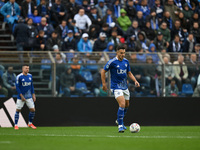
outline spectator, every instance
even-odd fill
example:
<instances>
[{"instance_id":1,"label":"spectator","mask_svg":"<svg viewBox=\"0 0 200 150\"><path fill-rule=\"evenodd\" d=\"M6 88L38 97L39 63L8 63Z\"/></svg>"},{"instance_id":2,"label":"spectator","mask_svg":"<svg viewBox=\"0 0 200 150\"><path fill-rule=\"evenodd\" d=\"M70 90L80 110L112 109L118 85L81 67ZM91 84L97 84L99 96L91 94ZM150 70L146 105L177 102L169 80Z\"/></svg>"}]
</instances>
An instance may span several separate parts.
<instances>
[{"instance_id":1,"label":"spectator","mask_svg":"<svg viewBox=\"0 0 200 150\"><path fill-rule=\"evenodd\" d=\"M180 12L178 17L180 17L178 19L180 20L181 26L183 29L187 29L188 32L190 28L190 25L189 20L186 20L183 13L181 12Z\"/></svg>"},{"instance_id":2,"label":"spectator","mask_svg":"<svg viewBox=\"0 0 200 150\"><path fill-rule=\"evenodd\" d=\"M1 11L0 9L1 13L4 17L5 23L6 21L9 25L11 32L12 30L12 28L14 24L18 19L20 15L20 10L19 5L14 1L16 0L9 0L9 2L5 3L1 9Z\"/></svg>"},{"instance_id":3,"label":"spectator","mask_svg":"<svg viewBox=\"0 0 200 150\"><path fill-rule=\"evenodd\" d=\"M192 18L190 20L191 24L195 23L193 22L198 22L199 25L200 23L199 15L196 11L192 16Z\"/></svg>"},{"instance_id":4,"label":"spectator","mask_svg":"<svg viewBox=\"0 0 200 150\"><path fill-rule=\"evenodd\" d=\"M39 10L35 9L33 15L32 15L28 18L32 18L34 24L39 24L41 22L41 18L43 17L39 16L38 11Z\"/></svg>"},{"instance_id":5,"label":"spectator","mask_svg":"<svg viewBox=\"0 0 200 150\"><path fill-rule=\"evenodd\" d=\"M171 39L174 39L175 35L179 35L181 41L184 41L184 32L182 28L181 27L181 22L178 20L176 20L173 28L171 31Z\"/></svg>"},{"instance_id":6,"label":"spectator","mask_svg":"<svg viewBox=\"0 0 200 150\"><path fill-rule=\"evenodd\" d=\"M170 18L170 14L169 11L165 11L164 13L163 22L166 22L167 24L167 28L171 30L172 30L174 22L173 23L171 16Z\"/></svg>"},{"instance_id":7,"label":"spectator","mask_svg":"<svg viewBox=\"0 0 200 150\"><path fill-rule=\"evenodd\" d=\"M135 46L136 36L134 35L130 36L132 37L127 38L126 45L127 43L127 51L126 49L127 53L129 50L131 52L135 52L136 50L135 51Z\"/></svg>"},{"instance_id":8,"label":"spectator","mask_svg":"<svg viewBox=\"0 0 200 150\"><path fill-rule=\"evenodd\" d=\"M7 71L4 73L2 77L4 86L5 86L6 89L7 87L8 93L8 97L12 97L14 93L15 94L16 92L16 82L15 84L16 79L16 75L17 74L13 73L13 67L11 66L9 66Z\"/></svg>"},{"instance_id":9,"label":"spectator","mask_svg":"<svg viewBox=\"0 0 200 150\"><path fill-rule=\"evenodd\" d=\"M137 36L140 31L140 28L138 26L138 21L137 20L133 20L131 28L130 26L126 32L128 38L129 37L133 35L135 35L137 40Z\"/></svg>"},{"instance_id":10,"label":"spectator","mask_svg":"<svg viewBox=\"0 0 200 150\"><path fill-rule=\"evenodd\" d=\"M103 68L100 68L98 72L96 72L93 76L93 80L91 85L91 89L93 90L95 96L98 97L100 93L101 83L101 72Z\"/></svg>"},{"instance_id":11,"label":"spectator","mask_svg":"<svg viewBox=\"0 0 200 150\"><path fill-rule=\"evenodd\" d=\"M144 63L146 62L146 54L144 53L144 49L142 48L136 47L138 48L136 48L138 53L136 54L137 62Z\"/></svg>"},{"instance_id":12,"label":"spectator","mask_svg":"<svg viewBox=\"0 0 200 150\"><path fill-rule=\"evenodd\" d=\"M103 23L107 23L111 28L111 24L114 22L115 24L117 21L116 17L114 16L111 9L107 9L106 14L103 18Z\"/></svg>"},{"instance_id":13,"label":"spectator","mask_svg":"<svg viewBox=\"0 0 200 150\"><path fill-rule=\"evenodd\" d=\"M179 35L175 35L174 40L170 42L169 49L168 47L168 52L173 52L177 53L178 52L182 52L183 50L181 42L180 44L180 39Z\"/></svg>"},{"instance_id":14,"label":"spectator","mask_svg":"<svg viewBox=\"0 0 200 150\"><path fill-rule=\"evenodd\" d=\"M145 51L148 51L150 44L150 40L146 38L146 34L142 31L138 33L138 40L136 40L135 45L136 48L137 46L140 50L141 48Z\"/></svg>"},{"instance_id":15,"label":"spectator","mask_svg":"<svg viewBox=\"0 0 200 150\"><path fill-rule=\"evenodd\" d=\"M147 20L146 23L149 22L150 22L150 26L152 30L157 31L159 27L159 21L156 15L156 13L154 9L152 9L150 15L146 17L148 18L145 20Z\"/></svg>"},{"instance_id":16,"label":"spectator","mask_svg":"<svg viewBox=\"0 0 200 150\"><path fill-rule=\"evenodd\" d=\"M0 94L2 94L6 97L8 97L8 91L4 86L3 81L1 75L0 76Z\"/></svg>"},{"instance_id":17,"label":"spectator","mask_svg":"<svg viewBox=\"0 0 200 150\"><path fill-rule=\"evenodd\" d=\"M47 19L44 17L42 17L41 22L37 27L38 31L43 30L45 34L44 35L45 40L47 40L51 35L51 34L54 30L53 26L51 24L47 24Z\"/></svg>"},{"instance_id":18,"label":"spectator","mask_svg":"<svg viewBox=\"0 0 200 150\"><path fill-rule=\"evenodd\" d=\"M42 30L40 30L37 36L36 35L36 39L35 42L34 47L36 51L44 51L46 48L45 44L46 42L44 36L45 32Z\"/></svg>"},{"instance_id":19,"label":"spectator","mask_svg":"<svg viewBox=\"0 0 200 150\"><path fill-rule=\"evenodd\" d=\"M35 44L36 37L38 34L38 32L36 28L33 24L33 21L30 17L27 21L28 31L29 35L28 42L28 47L32 49L34 46L34 42Z\"/></svg>"},{"instance_id":20,"label":"spectator","mask_svg":"<svg viewBox=\"0 0 200 150\"><path fill-rule=\"evenodd\" d=\"M65 59L63 59L61 53L57 53L55 58L56 68L56 86L57 96L60 92L60 77L62 73L64 68L66 67L64 66L66 63Z\"/></svg>"},{"instance_id":21,"label":"spectator","mask_svg":"<svg viewBox=\"0 0 200 150\"><path fill-rule=\"evenodd\" d=\"M76 26L76 21L74 20L70 20L72 21L69 21L68 25L68 29L73 31L74 35L75 38L78 39L80 35L81 31L82 30L78 30L80 29Z\"/></svg>"},{"instance_id":22,"label":"spectator","mask_svg":"<svg viewBox=\"0 0 200 150\"><path fill-rule=\"evenodd\" d=\"M173 78L174 80L175 73L174 75L174 71L171 61L170 63L170 58L168 56L164 56L163 59L165 66L165 76L166 86L170 83ZM160 61L160 64L157 69L158 69L159 72L162 72L161 63Z\"/></svg>"},{"instance_id":23,"label":"spectator","mask_svg":"<svg viewBox=\"0 0 200 150\"><path fill-rule=\"evenodd\" d=\"M200 43L197 43L195 44L194 53L198 54L196 55L200 57Z\"/></svg>"},{"instance_id":24,"label":"spectator","mask_svg":"<svg viewBox=\"0 0 200 150\"><path fill-rule=\"evenodd\" d=\"M127 13L127 15L132 22L133 20L136 16L136 9L134 5L134 1L132 0L128 0L127 6L126 6L125 10Z\"/></svg>"},{"instance_id":25,"label":"spectator","mask_svg":"<svg viewBox=\"0 0 200 150\"><path fill-rule=\"evenodd\" d=\"M113 30L116 30L118 34L118 37L121 38L127 35L124 34L125 32L121 28L119 25L113 22L113 23L111 23L111 25L110 25L110 35L111 35L111 34ZM118 18L119 19L119 18ZM109 37L110 37L110 36Z\"/></svg>"},{"instance_id":26,"label":"spectator","mask_svg":"<svg viewBox=\"0 0 200 150\"><path fill-rule=\"evenodd\" d=\"M177 97L178 96L179 90L177 86L176 85L176 81L175 80L171 80L171 82L166 88L166 97Z\"/></svg>"},{"instance_id":27,"label":"spectator","mask_svg":"<svg viewBox=\"0 0 200 150\"><path fill-rule=\"evenodd\" d=\"M119 18L121 16L120 11L121 7L120 2L119 0L114 0L112 7L114 16L117 18Z\"/></svg>"},{"instance_id":28,"label":"spectator","mask_svg":"<svg viewBox=\"0 0 200 150\"><path fill-rule=\"evenodd\" d=\"M174 1L172 0L167 0L166 4L164 6L164 10L169 12L173 22L178 19L178 15L181 10L180 11L180 7L179 9L175 4L174 6Z\"/></svg>"},{"instance_id":29,"label":"spectator","mask_svg":"<svg viewBox=\"0 0 200 150\"><path fill-rule=\"evenodd\" d=\"M89 34L90 41L92 44L92 48L93 46L95 41L98 39L99 35L99 31L96 25L91 25L89 31L88 35Z\"/></svg>"},{"instance_id":30,"label":"spectator","mask_svg":"<svg viewBox=\"0 0 200 150\"><path fill-rule=\"evenodd\" d=\"M64 40L64 42L62 46L62 51L70 51L71 50L76 51L77 50L77 46L76 41L73 35L73 31L72 30L68 30L68 32L67 36Z\"/></svg>"},{"instance_id":31,"label":"spectator","mask_svg":"<svg viewBox=\"0 0 200 150\"><path fill-rule=\"evenodd\" d=\"M45 18L49 19L49 15L50 11L47 2L46 4L46 0L41 0L39 5L37 7L38 12L39 16L43 17L47 17Z\"/></svg>"},{"instance_id":32,"label":"spectator","mask_svg":"<svg viewBox=\"0 0 200 150\"><path fill-rule=\"evenodd\" d=\"M21 9L21 16L27 21L30 16L31 18L34 13L35 5L31 0L30 0L25 0L22 2Z\"/></svg>"},{"instance_id":33,"label":"spectator","mask_svg":"<svg viewBox=\"0 0 200 150\"><path fill-rule=\"evenodd\" d=\"M121 9L120 12L121 16L117 19L118 22L120 27L121 27L123 31L127 31L127 29L131 26L131 22L129 18L126 14L126 11L123 9Z\"/></svg>"},{"instance_id":34,"label":"spectator","mask_svg":"<svg viewBox=\"0 0 200 150\"><path fill-rule=\"evenodd\" d=\"M90 13L91 7L89 3L88 5L88 0L83 0L82 7L85 11L85 14L89 15Z\"/></svg>"},{"instance_id":35,"label":"spectator","mask_svg":"<svg viewBox=\"0 0 200 150\"><path fill-rule=\"evenodd\" d=\"M150 15L150 10L147 4L148 1L146 0L141 0L141 4L137 5L137 8L136 6L137 11L142 11L143 13L143 17L145 20L147 16Z\"/></svg>"},{"instance_id":36,"label":"spectator","mask_svg":"<svg viewBox=\"0 0 200 150\"><path fill-rule=\"evenodd\" d=\"M82 32L88 31L90 26L92 23L90 19L85 13L84 9L81 8L79 11L79 13L74 16L74 20L76 21L76 25L81 31L82 29Z\"/></svg>"},{"instance_id":37,"label":"spectator","mask_svg":"<svg viewBox=\"0 0 200 150\"><path fill-rule=\"evenodd\" d=\"M144 70L144 77L145 75L147 82L148 80L149 85L148 85L151 91L152 94L154 90L154 86L151 85L154 85L155 81L156 69L155 63L154 65L153 60L151 56L147 56L146 61L147 65L145 65Z\"/></svg>"},{"instance_id":38,"label":"spectator","mask_svg":"<svg viewBox=\"0 0 200 150\"><path fill-rule=\"evenodd\" d=\"M145 32L147 38L152 42L154 41L152 40L154 40L156 36L155 31L151 28L151 24L150 21L146 21L145 26L145 27L141 30Z\"/></svg>"},{"instance_id":39,"label":"spectator","mask_svg":"<svg viewBox=\"0 0 200 150\"><path fill-rule=\"evenodd\" d=\"M192 27L190 31L192 33L193 33L195 41L195 42L200 43L200 31L198 22L194 22Z\"/></svg>"},{"instance_id":40,"label":"spectator","mask_svg":"<svg viewBox=\"0 0 200 150\"><path fill-rule=\"evenodd\" d=\"M140 29L144 27L145 21L144 17L143 16L143 12L141 11L137 11L137 15L135 19L136 20L138 21L138 26Z\"/></svg>"},{"instance_id":41,"label":"spectator","mask_svg":"<svg viewBox=\"0 0 200 150\"><path fill-rule=\"evenodd\" d=\"M69 0L69 1L66 5L66 9L68 13L68 18L74 18L74 17L78 12L79 8L80 10L80 5L79 7L78 3L75 2L75 0Z\"/></svg>"},{"instance_id":42,"label":"spectator","mask_svg":"<svg viewBox=\"0 0 200 150\"><path fill-rule=\"evenodd\" d=\"M195 42L194 37L192 33L191 32L188 36L187 40L184 42L183 47L183 52L190 52L190 53L194 51Z\"/></svg>"},{"instance_id":43,"label":"spectator","mask_svg":"<svg viewBox=\"0 0 200 150\"><path fill-rule=\"evenodd\" d=\"M156 49L155 44L151 43L149 47L149 51L148 49L149 53L148 55L147 53L147 56L151 56L151 57L153 61L153 63L158 64L159 59L158 54L155 53L157 53Z\"/></svg>"},{"instance_id":44,"label":"spectator","mask_svg":"<svg viewBox=\"0 0 200 150\"><path fill-rule=\"evenodd\" d=\"M107 7L105 4L105 1L103 0L98 0L98 4L95 6L97 9L98 13L102 19L104 16L106 16L106 12L108 8Z\"/></svg>"},{"instance_id":45,"label":"spectator","mask_svg":"<svg viewBox=\"0 0 200 150\"><path fill-rule=\"evenodd\" d=\"M188 70L188 77L191 81L191 84L193 88L194 89L196 85L197 80L199 73L199 68L197 59L197 55L195 53L191 53L193 54L190 54L190 58L188 64L187 62Z\"/></svg>"},{"instance_id":46,"label":"spectator","mask_svg":"<svg viewBox=\"0 0 200 150\"><path fill-rule=\"evenodd\" d=\"M78 43L78 47L77 45L78 49L79 52L84 52L85 53L89 56L91 54L88 54L92 52L92 47L91 43L88 39L88 37L89 37L87 33L84 33L82 36L82 37Z\"/></svg>"},{"instance_id":47,"label":"spectator","mask_svg":"<svg viewBox=\"0 0 200 150\"><path fill-rule=\"evenodd\" d=\"M68 28L66 20L62 20L61 24L60 25L56 27L55 31L58 33L58 37L63 39L67 36L68 30Z\"/></svg>"},{"instance_id":48,"label":"spectator","mask_svg":"<svg viewBox=\"0 0 200 150\"><path fill-rule=\"evenodd\" d=\"M15 26L13 34L16 39L17 51L23 51L26 46L27 48L28 44L28 40L27 40L29 37L29 29L27 25L23 23L25 22L24 21L21 17L18 21L20 22ZM20 60L22 63L23 61L23 53L21 53L19 54Z\"/></svg>"},{"instance_id":49,"label":"spectator","mask_svg":"<svg viewBox=\"0 0 200 150\"><path fill-rule=\"evenodd\" d=\"M163 4L162 6L160 0L155 0L155 4L153 8L154 10L155 8L156 14L157 18L158 16L159 22L162 22L163 15L164 9Z\"/></svg>"},{"instance_id":50,"label":"spectator","mask_svg":"<svg viewBox=\"0 0 200 150\"><path fill-rule=\"evenodd\" d=\"M108 38L109 36L110 38L110 32L109 25L105 23L102 25L101 33L102 32L104 32Z\"/></svg>"},{"instance_id":51,"label":"spectator","mask_svg":"<svg viewBox=\"0 0 200 150\"><path fill-rule=\"evenodd\" d=\"M69 67L61 74L60 81L61 87L64 93L63 96L68 97L70 97L71 94L78 94L78 96L82 96L83 95L82 92L76 89L75 86L76 82L75 84L75 77L73 73L72 74L72 70L71 67Z\"/></svg>"},{"instance_id":52,"label":"spectator","mask_svg":"<svg viewBox=\"0 0 200 150\"><path fill-rule=\"evenodd\" d=\"M106 39L107 37L105 33L101 32L99 35L99 39L96 40L93 47L93 51L101 51L102 52L105 48L106 50L107 44L107 40Z\"/></svg>"},{"instance_id":53,"label":"spectator","mask_svg":"<svg viewBox=\"0 0 200 150\"><path fill-rule=\"evenodd\" d=\"M90 15L88 15L92 22L92 25L95 25L98 30L100 29L103 23L103 21L100 16L97 12L97 8L96 7L92 7L91 9L91 13L88 14Z\"/></svg>"},{"instance_id":54,"label":"spectator","mask_svg":"<svg viewBox=\"0 0 200 150\"><path fill-rule=\"evenodd\" d=\"M162 33L163 37L163 39L165 39L167 43L168 41L168 44L171 40L171 36L170 31L167 27L167 23L166 22L162 22L162 23L159 29L158 28L158 33L160 31Z\"/></svg>"},{"instance_id":55,"label":"spectator","mask_svg":"<svg viewBox=\"0 0 200 150\"><path fill-rule=\"evenodd\" d=\"M60 51L62 46L62 42L60 38L58 38L58 36L57 32L54 31L53 33L52 31L51 38L48 39L46 43L46 49L49 51L53 51L54 50L55 52L55 49L57 50L58 49L58 51ZM59 48L55 48L57 46Z\"/></svg>"},{"instance_id":56,"label":"spectator","mask_svg":"<svg viewBox=\"0 0 200 150\"><path fill-rule=\"evenodd\" d=\"M157 33L157 37L155 38L153 43L154 43L156 47L158 52L166 52L167 47L168 49L169 43L164 40L163 37L162 33L160 31Z\"/></svg>"},{"instance_id":57,"label":"spectator","mask_svg":"<svg viewBox=\"0 0 200 150\"><path fill-rule=\"evenodd\" d=\"M119 37L118 39L118 34L116 30L113 30L109 39L108 40L108 41L113 43L114 44L114 48L115 50L120 43L121 43Z\"/></svg>"},{"instance_id":58,"label":"spectator","mask_svg":"<svg viewBox=\"0 0 200 150\"><path fill-rule=\"evenodd\" d=\"M184 57L183 55L179 55L178 58L178 60L176 61L174 61L173 66L174 64L174 69L175 79L179 90L182 91L182 85L184 82L185 84L188 77L188 71L187 67L184 62Z\"/></svg>"},{"instance_id":59,"label":"spectator","mask_svg":"<svg viewBox=\"0 0 200 150\"><path fill-rule=\"evenodd\" d=\"M182 11L186 20L190 20L191 19L193 14L193 10L190 9L187 2L186 4L185 2L183 9L184 7L183 11Z\"/></svg>"},{"instance_id":60,"label":"spectator","mask_svg":"<svg viewBox=\"0 0 200 150\"><path fill-rule=\"evenodd\" d=\"M193 97L200 97L200 73L198 76L197 85L192 96Z\"/></svg>"},{"instance_id":61,"label":"spectator","mask_svg":"<svg viewBox=\"0 0 200 150\"><path fill-rule=\"evenodd\" d=\"M103 50L105 51L103 52L111 52L109 53L108 54L109 58L111 59L115 57L116 56L116 52L114 48L114 44L111 42L110 41L107 45L107 48Z\"/></svg>"},{"instance_id":62,"label":"spectator","mask_svg":"<svg viewBox=\"0 0 200 150\"><path fill-rule=\"evenodd\" d=\"M56 26L57 25L61 23L61 20L66 20L67 18L66 10L63 4L61 4L61 0L55 0L55 2L52 7L51 9L51 13L52 19L56 22Z\"/></svg>"}]
</instances>

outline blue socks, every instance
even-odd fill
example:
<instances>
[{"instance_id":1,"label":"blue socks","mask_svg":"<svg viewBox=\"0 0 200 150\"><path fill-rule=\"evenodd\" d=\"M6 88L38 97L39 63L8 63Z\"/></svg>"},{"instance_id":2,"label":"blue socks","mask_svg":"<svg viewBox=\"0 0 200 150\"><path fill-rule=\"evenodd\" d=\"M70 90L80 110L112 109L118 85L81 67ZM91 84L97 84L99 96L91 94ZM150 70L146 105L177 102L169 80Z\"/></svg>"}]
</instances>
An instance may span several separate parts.
<instances>
[{"instance_id":1,"label":"blue socks","mask_svg":"<svg viewBox=\"0 0 200 150\"><path fill-rule=\"evenodd\" d=\"M124 110L124 117L126 115L128 108L127 106Z\"/></svg>"},{"instance_id":2,"label":"blue socks","mask_svg":"<svg viewBox=\"0 0 200 150\"><path fill-rule=\"evenodd\" d=\"M119 107L117 115L118 125L123 125L124 111L125 108Z\"/></svg>"},{"instance_id":3,"label":"blue socks","mask_svg":"<svg viewBox=\"0 0 200 150\"><path fill-rule=\"evenodd\" d=\"M16 111L15 116L15 125L19 124L18 123L19 117L19 112Z\"/></svg>"},{"instance_id":4,"label":"blue socks","mask_svg":"<svg viewBox=\"0 0 200 150\"><path fill-rule=\"evenodd\" d=\"M29 112L29 124L31 124L34 118L35 114L35 112Z\"/></svg>"}]
</instances>

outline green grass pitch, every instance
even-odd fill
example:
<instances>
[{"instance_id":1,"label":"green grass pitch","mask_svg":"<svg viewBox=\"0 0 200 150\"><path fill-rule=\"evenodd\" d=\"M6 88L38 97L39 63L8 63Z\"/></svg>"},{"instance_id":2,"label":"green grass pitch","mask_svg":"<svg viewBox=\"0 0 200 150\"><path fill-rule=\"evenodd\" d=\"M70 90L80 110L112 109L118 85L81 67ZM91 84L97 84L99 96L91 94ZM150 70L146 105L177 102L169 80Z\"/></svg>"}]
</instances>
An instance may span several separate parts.
<instances>
[{"instance_id":1,"label":"green grass pitch","mask_svg":"<svg viewBox=\"0 0 200 150\"><path fill-rule=\"evenodd\" d=\"M189 126L149 127L143 127L142 125L140 133L130 133L128 129L125 133L117 133L117 127L39 127L35 130L28 128L21 128L16 131L12 128L0 128L0 150L64 150L200 150L200 126Z\"/></svg>"}]
</instances>

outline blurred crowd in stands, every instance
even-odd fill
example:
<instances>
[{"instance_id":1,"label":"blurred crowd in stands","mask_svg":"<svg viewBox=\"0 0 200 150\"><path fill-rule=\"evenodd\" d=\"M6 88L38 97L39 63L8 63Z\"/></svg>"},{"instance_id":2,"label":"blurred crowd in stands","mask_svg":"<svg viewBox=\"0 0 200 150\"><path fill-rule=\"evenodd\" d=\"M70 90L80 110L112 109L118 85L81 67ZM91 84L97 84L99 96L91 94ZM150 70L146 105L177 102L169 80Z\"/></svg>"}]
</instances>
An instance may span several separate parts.
<instances>
[{"instance_id":1,"label":"blurred crowd in stands","mask_svg":"<svg viewBox=\"0 0 200 150\"><path fill-rule=\"evenodd\" d=\"M199 26L200 20L200 0L54 0L9 0L11 1L1 0L2 3L0 12L4 17L4 21L8 23L10 29L16 40L17 48L18 51L28 50L35 51L51 51L58 52L55 58L58 63L69 63L75 61L82 61L75 58L67 59L64 52L82 52L89 57L92 52L115 52L116 47L120 44L124 44L127 48L127 52L138 52L138 54L132 54L130 63L146 63L146 66L132 66L133 73L143 86L138 90L130 81L130 89L133 95L137 95L137 89L140 93L144 87L148 89L150 94L159 96L161 92L161 79L162 67L160 67L161 61L156 53L160 51L163 55L162 58L165 65L166 91L166 96L178 96L182 90L183 84L190 84L192 89L196 91L199 72L199 65L198 67L200 48L200 30ZM85 80L80 78L80 73L75 72L77 66L71 66L70 68L66 68L66 72L57 74L57 92L61 87L67 97L71 91L76 91L73 87L76 82L70 79ZM95 80L100 81L100 75L98 71L93 74ZM100 86L100 82L98 86L92 85L97 96L99 92L96 87ZM116 55L109 54L110 59ZM73 76L65 77L72 72ZM188 55L180 55L183 53L188 53ZM67 83L68 80L74 83ZM65 87L72 84L72 86Z\"/></svg>"}]
</instances>

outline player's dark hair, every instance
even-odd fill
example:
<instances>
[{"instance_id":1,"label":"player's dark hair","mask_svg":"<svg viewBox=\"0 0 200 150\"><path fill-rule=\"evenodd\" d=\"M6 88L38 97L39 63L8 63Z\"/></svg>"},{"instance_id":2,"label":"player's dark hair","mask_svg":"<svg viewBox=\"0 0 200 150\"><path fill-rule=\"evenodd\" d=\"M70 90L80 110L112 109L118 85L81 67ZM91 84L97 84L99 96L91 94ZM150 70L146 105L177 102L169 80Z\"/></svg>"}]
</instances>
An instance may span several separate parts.
<instances>
[{"instance_id":1,"label":"player's dark hair","mask_svg":"<svg viewBox=\"0 0 200 150\"><path fill-rule=\"evenodd\" d=\"M126 49L124 45L119 45L116 50L118 51L118 50L122 49Z\"/></svg>"},{"instance_id":2,"label":"player's dark hair","mask_svg":"<svg viewBox=\"0 0 200 150\"><path fill-rule=\"evenodd\" d=\"M22 67L26 66L30 66L27 64L23 64Z\"/></svg>"}]
</instances>

